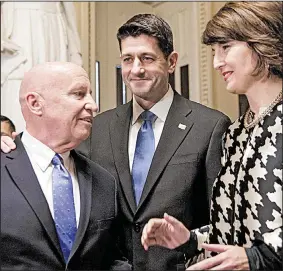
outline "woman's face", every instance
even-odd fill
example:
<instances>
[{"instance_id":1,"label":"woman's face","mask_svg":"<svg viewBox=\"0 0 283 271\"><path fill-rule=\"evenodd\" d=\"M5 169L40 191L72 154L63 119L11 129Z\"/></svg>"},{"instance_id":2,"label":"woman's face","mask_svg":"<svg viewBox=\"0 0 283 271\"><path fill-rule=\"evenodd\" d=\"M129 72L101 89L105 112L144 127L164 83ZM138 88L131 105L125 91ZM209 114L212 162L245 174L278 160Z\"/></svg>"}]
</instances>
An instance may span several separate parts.
<instances>
[{"instance_id":1,"label":"woman's face","mask_svg":"<svg viewBox=\"0 0 283 271\"><path fill-rule=\"evenodd\" d=\"M226 88L229 92L237 94L244 94L259 80L258 77L251 75L254 71L257 61L257 56L248 45L246 42L238 41L234 40L223 44L217 43L212 45L212 50L214 54L213 64L215 69L218 70L226 83Z\"/></svg>"}]
</instances>

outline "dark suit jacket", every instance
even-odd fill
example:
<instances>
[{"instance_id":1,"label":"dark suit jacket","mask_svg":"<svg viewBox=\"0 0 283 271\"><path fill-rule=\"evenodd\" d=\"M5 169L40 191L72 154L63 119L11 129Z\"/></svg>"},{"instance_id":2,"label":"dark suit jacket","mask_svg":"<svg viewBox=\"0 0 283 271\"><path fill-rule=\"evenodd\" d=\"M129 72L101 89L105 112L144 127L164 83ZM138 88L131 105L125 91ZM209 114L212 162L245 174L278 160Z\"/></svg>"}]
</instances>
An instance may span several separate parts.
<instances>
[{"instance_id":1,"label":"dark suit jacket","mask_svg":"<svg viewBox=\"0 0 283 271\"><path fill-rule=\"evenodd\" d=\"M103 168L71 150L75 163L79 182L81 206L79 226L69 262L66 268L53 220L46 200L26 152L19 137L16 141L17 149L8 154L1 153L1 268L10 270L14 269L31 270L61 270L67 268L71 270L96 270L109 269L111 265L120 266L123 271L130 267L124 262L114 261L116 256L115 243L115 225L117 217L117 189L115 179Z\"/></svg>"},{"instance_id":2,"label":"dark suit jacket","mask_svg":"<svg viewBox=\"0 0 283 271\"><path fill-rule=\"evenodd\" d=\"M146 222L153 217L163 217L164 211L182 221L190 230L209 223L209 206L212 187L214 180L220 170L221 144L222 135L230 123L228 117L221 113L194 102L190 101L175 93L173 102L169 111L159 143L156 149L144 188L139 205L135 204L132 182L129 166L128 149L129 126L132 114L132 103L120 106L115 109L102 113L94 118L92 137L91 141L92 147L92 160L104 167L119 181L118 196L123 215L122 220L123 226L121 233L120 245L127 258L133 263L134 270L169 270L185 269L183 254L179 252L159 247L151 247L147 253L141 245L141 233ZM178 128L179 124L187 125L185 129Z\"/></svg>"}]
</instances>

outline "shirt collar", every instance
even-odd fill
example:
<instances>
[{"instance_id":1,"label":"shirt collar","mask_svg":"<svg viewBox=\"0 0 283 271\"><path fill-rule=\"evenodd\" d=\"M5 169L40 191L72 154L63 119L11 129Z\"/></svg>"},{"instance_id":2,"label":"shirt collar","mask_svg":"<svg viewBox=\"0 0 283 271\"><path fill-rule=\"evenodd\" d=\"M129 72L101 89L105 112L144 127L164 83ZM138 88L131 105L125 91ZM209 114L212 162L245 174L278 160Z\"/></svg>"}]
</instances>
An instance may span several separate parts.
<instances>
[{"instance_id":1,"label":"shirt collar","mask_svg":"<svg viewBox=\"0 0 283 271\"><path fill-rule=\"evenodd\" d=\"M36 164L40 167L44 173L50 164L55 154L55 152L47 146L37 139L31 135L25 130L23 133L21 140L27 151L33 158ZM65 165L70 155L70 151L60 154L62 157Z\"/></svg>"},{"instance_id":2,"label":"shirt collar","mask_svg":"<svg viewBox=\"0 0 283 271\"><path fill-rule=\"evenodd\" d=\"M170 85L169 85L167 93L162 97L162 99L157 102L150 110L153 113L161 120L164 122L165 122L167 116L170 108L173 101L174 95L174 93ZM137 102L134 96L133 97L133 110L132 121L132 125L134 125L138 119L141 113L145 111Z\"/></svg>"}]
</instances>

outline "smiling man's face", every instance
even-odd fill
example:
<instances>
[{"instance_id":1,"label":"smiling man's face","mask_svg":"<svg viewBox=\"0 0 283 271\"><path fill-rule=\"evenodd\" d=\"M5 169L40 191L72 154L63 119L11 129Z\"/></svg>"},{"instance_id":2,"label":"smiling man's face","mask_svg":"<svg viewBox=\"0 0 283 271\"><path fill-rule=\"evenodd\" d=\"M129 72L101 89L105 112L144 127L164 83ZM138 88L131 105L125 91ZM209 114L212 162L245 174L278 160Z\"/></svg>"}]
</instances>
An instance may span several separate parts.
<instances>
[{"instance_id":1,"label":"smiling man's face","mask_svg":"<svg viewBox=\"0 0 283 271\"><path fill-rule=\"evenodd\" d=\"M126 85L131 91L139 104L141 100L156 102L162 98L166 93L168 89L168 81L169 73L173 72L175 67L175 63L172 63L172 58L170 54L167 60L159 47L156 38L142 34L142 35L135 37L127 37L121 41L121 51L122 73L123 79Z\"/></svg>"}]
</instances>

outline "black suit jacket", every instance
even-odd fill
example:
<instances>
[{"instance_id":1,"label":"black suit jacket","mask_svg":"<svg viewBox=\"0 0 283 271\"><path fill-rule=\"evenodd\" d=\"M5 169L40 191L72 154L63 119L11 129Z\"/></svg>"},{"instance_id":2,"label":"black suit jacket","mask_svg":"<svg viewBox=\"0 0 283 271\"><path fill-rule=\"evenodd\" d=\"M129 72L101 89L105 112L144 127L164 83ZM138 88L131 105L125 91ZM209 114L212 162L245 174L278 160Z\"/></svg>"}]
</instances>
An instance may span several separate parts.
<instances>
[{"instance_id":1,"label":"black suit jacket","mask_svg":"<svg viewBox=\"0 0 283 271\"><path fill-rule=\"evenodd\" d=\"M158 247L151 247L147 253L141 245L141 233L146 222L153 217L163 217L164 211L182 221L190 230L209 223L209 206L212 187L214 180L220 170L221 144L222 135L230 123L229 118L222 113L186 99L175 92L174 99L168 114L160 140L155 152L143 191L139 205L136 206L132 184L132 180L129 167L128 148L129 127L132 114L132 102L101 114L94 118L92 137L91 141L92 147L92 160L104 167L119 181L118 193L119 203L122 209L122 224L120 244L123 251L133 264L134 270L181 270L185 268L183 254L174 250ZM180 124L186 125L185 129L178 128Z\"/></svg>"},{"instance_id":2,"label":"black suit jacket","mask_svg":"<svg viewBox=\"0 0 283 271\"><path fill-rule=\"evenodd\" d=\"M98 270L114 268L125 270L129 268L127 262L114 261L117 256L115 245L116 235L115 231L117 216L117 189L115 179L104 169L74 151L70 151L75 162L80 190L81 205L79 226L73 248L71 252L70 259L66 266L60 247L53 219L50 212L49 207L20 138L16 138L17 149L8 154L1 153L1 268L11 270L15 269L30 270L61 270L66 268L70 270Z\"/></svg>"}]
</instances>

